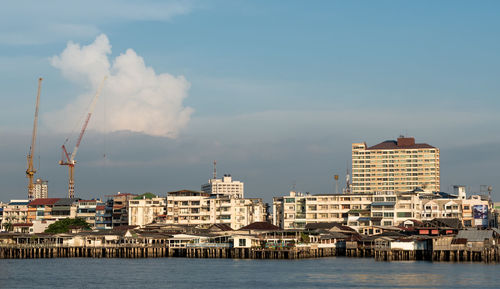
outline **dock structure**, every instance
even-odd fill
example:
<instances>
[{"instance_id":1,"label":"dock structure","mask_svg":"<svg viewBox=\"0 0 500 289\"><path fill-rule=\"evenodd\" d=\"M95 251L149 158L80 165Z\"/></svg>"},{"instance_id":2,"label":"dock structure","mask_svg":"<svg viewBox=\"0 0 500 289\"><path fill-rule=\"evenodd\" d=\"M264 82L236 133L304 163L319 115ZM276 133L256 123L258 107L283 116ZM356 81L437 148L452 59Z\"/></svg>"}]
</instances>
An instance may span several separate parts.
<instances>
[{"instance_id":1,"label":"dock structure","mask_svg":"<svg viewBox=\"0 0 500 289\"><path fill-rule=\"evenodd\" d=\"M386 232L375 235L362 235L356 232L337 227L326 229L310 228L310 230L286 230L278 229L262 224L239 230L228 230L216 227L206 229L163 227L138 228L129 226L117 231L74 232L61 234L26 234L20 233L0 234L0 259L70 258L163 258L168 257L201 258L264 259L296 259L330 257L336 256L349 257L372 258L378 261L424 260L429 261L472 262L500 263L500 231L496 229L490 230L460 230L455 234L431 236L425 235L406 235L400 232Z\"/></svg>"},{"instance_id":2,"label":"dock structure","mask_svg":"<svg viewBox=\"0 0 500 289\"><path fill-rule=\"evenodd\" d=\"M172 247L150 246L146 247L134 246L100 247L71 247L39 246L35 245L25 246L16 245L14 246L0 246L0 259L32 259L55 258L155 258L174 257L197 258L222 258L245 259L297 259L327 257L337 256L337 250L329 250L305 248L297 248L281 250L256 248L216 248L194 247Z\"/></svg>"}]
</instances>

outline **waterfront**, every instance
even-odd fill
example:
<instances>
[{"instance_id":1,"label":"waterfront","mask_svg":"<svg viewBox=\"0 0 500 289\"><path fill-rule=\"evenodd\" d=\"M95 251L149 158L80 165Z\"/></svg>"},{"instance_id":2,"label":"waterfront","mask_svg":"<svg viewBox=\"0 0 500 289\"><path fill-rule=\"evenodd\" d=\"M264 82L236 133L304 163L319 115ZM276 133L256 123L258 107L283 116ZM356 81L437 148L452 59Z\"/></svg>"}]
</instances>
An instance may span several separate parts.
<instances>
[{"instance_id":1,"label":"waterfront","mask_svg":"<svg viewBox=\"0 0 500 289\"><path fill-rule=\"evenodd\" d=\"M379 262L366 258L329 258L294 260L252 260L167 258L151 259L89 259L85 258L14 260L0 260L0 288L88 288L216 288L344 288L348 287L367 288L497 288L500 281L497 265L478 263L463 263L408 261L404 262Z\"/></svg>"}]
</instances>

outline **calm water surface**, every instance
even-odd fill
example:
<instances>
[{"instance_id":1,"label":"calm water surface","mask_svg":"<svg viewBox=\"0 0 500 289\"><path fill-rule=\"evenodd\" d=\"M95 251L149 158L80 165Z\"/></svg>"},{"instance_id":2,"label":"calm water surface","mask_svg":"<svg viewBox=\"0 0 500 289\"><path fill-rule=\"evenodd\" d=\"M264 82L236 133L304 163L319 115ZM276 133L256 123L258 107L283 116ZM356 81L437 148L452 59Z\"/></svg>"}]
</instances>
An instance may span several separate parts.
<instances>
[{"instance_id":1,"label":"calm water surface","mask_svg":"<svg viewBox=\"0 0 500 289\"><path fill-rule=\"evenodd\" d=\"M0 288L345 288L349 287L354 288L500 288L500 265L490 265L479 263L441 263L419 262L377 262L371 259L345 258L329 258L298 260L250 260L173 258L151 259L74 259L0 260Z\"/></svg>"}]
</instances>

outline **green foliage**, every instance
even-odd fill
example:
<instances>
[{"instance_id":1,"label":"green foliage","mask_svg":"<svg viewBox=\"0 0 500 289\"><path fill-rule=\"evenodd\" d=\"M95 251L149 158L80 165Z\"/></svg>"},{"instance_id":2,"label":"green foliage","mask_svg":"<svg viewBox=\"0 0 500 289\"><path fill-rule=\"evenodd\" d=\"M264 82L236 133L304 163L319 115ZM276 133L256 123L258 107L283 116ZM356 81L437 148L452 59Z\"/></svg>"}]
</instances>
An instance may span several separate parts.
<instances>
[{"instance_id":1,"label":"green foliage","mask_svg":"<svg viewBox=\"0 0 500 289\"><path fill-rule=\"evenodd\" d=\"M302 232L301 231L300 237L300 241L303 243L309 243L310 241L309 237L306 233Z\"/></svg>"},{"instance_id":2,"label":"green foliage","mask_svg":"<svg viewBox=\"0 0 500 289\"><path fill-rule=\"evenodd\" d=\"M89 230L91 229L90 224L87 223L84 219L80 218L70 219L72 218L68 218L57 221L49 226L45 231L45 233L51 233L55 234L60 233L66 233L70 231L70 227L80 227L85 230Z\"/></svg>"},{"instance_id":3,"label":"green foliage","mask_svg":"<svg viewBox=\"0 0 500 289\"><path fill-rule=\"evenodd\" d=\"M10 222L6 222L8 223L4 223L3 226L6 231L13 231L13 224Z\"/></svg>"},{"instance_id":4,"label":"green foliage","mask_svg":"<svg viewBox=\"0 0 500 289\"><path fill-rule=\"evenodd\" d=\"M147 199L151 199L156 197L156 195L152 193L148 192L145 193L140 195L134 198L135 199L143 199L143 198Z\"/></svg>"}]
</instances>

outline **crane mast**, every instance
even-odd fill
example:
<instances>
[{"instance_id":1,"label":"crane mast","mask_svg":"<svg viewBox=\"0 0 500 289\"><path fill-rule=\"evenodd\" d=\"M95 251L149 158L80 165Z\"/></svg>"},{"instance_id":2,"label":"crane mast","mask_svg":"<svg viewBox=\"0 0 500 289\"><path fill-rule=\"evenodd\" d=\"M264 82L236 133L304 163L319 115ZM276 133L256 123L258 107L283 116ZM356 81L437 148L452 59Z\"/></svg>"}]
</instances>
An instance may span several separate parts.
<instances>
[{"instance_id":1,"label":"crane mast","mask_svg":"<svg viewBox=\"0 0 500 289\"><path fill-rule=\"evenodd\" d=\"M32 135L32 139L30 148L29 152L27 156L27 166L26 175L28 179L28 199L30 200L34 199L34 175L36 171L33 164L33 158L35 150L36 140L37 128L38 118L39 106L41 87L42 80L41 76L38 80L38 89L37 91L36 102L34 120Z\"/></svg>"},{"instance_id":2,"label":"crane mast","mask_svg":"<svg viewBox=\"0 0 500 289\"><path fill-rule=\"evenodd\" d=\"M62 156L61 160L58 164L68 166L69 171L69 175L68 196L70 198L74 198L74 168L76 163L75 158L80 145L82 139L88 125L90 119L94 110L98 97L99 96L105 81L106 77L104 78L99 86L93 99L86 117L85 121L81 130L76 144L70 156L64 144L62 146Z\"/></svg>"}]
</instances>

